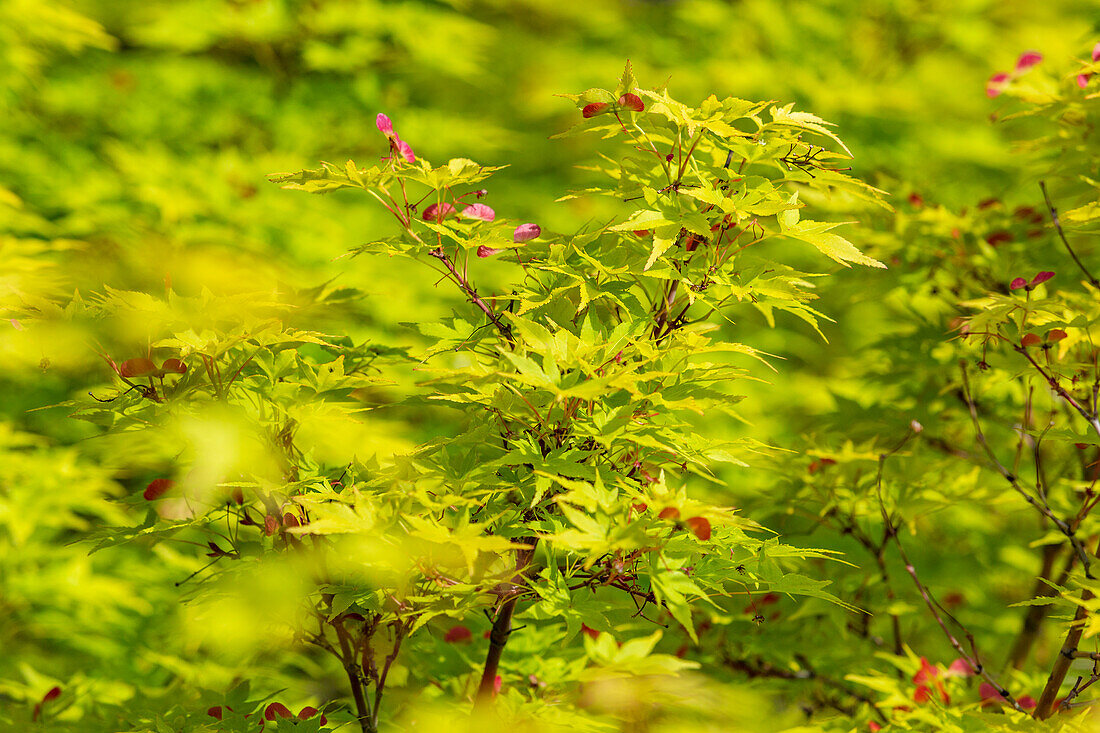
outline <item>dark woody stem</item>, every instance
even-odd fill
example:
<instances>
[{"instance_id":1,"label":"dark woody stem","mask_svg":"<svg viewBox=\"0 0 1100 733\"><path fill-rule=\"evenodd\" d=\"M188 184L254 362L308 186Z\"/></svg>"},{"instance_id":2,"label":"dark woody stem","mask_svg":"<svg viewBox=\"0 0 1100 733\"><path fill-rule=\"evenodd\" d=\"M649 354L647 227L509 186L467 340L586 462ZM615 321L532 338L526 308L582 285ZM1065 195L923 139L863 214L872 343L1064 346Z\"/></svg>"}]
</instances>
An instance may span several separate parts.
<instances>
[{"instance_id":1,"label":"dark woody stem","mask_svg":"<svg viewBox=\"0 0 1100 733\"><path fill-rule=\"evenodd\" d=\"M483 712L489 708L495 694L495 684L502 655L512 630L512 620L522 587L516 585L511 594L501 605L490 633L490 642L481 678L473 707L475 713ZM515 577L517 584L526 577L538 538L526 538L523 542L531 546L516 551L516 573Z\"/></svg>"},{"instance_id":2,"label":"dark woody stem","mask_svg":"<svg viewBox=\"0 0 1100 733\"><path fill-rule=\"evenodd\" d=\"M514 596L502 604L490 633L490 643L474 705L474 712L482 711L488 708L492 701L499 664L501 658L511 632L511 623L518 598Z\"/></svg>"},{"instance_id":3,"label":"dark woody stem","mask_svg":"<svg viewBox=\"0 0 1100 733\"><path fill-rule=\"evenodd\" d=\"M441 248L437 248L428 253L432 256L440 260L455 281L473 304L483 311L504 338L510 342L513 340L510 327L501 321L498 315L483 300L465 277L459 273L445 251Z\"/></svg>"},{"instance_id":4,"label":"dark woody stem","mask_svg":"<svg viewBox=\"0 0 1100 733\"><path fill-rule=\"evenodd\" d=\"M355 656L347 631L343 628L341 620L337 619L333 625L340 645L340 659L348 678L356 708L356 717L363 733L374 733L373 718L369 704L366 698L364 681L361 671L357 668Z\"/></svg>"},{"instance_id":5,"label":"dark woody stem","mask_svg":"<svg viewBox=\"0 0 1100 733\"><path fill-rule=\"evenodd\" d=\"M1089 612L1083 603L1092 599L1094 595L1086 588L1081 595L1082 605L1078 606L1072 624L1061 649L1055 661L1032 717L1038 720L1043 720L1049 717L1054 711L1054 704L1058 693L1074 658L1084 629L1084 622Z\"/></svg>"}]
</instances>

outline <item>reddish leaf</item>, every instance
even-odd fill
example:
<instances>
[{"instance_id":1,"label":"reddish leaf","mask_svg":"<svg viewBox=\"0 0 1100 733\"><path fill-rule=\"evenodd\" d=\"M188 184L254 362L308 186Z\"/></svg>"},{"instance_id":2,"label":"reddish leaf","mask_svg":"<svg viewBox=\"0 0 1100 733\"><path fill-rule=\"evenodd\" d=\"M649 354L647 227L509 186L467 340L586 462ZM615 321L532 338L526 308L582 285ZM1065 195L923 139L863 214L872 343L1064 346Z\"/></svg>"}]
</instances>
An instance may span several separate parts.
<instances>
[{"instance_id":1,"label":"reddish leaf","mask_svg":"<svg viewBox=\"0 0 1100 733\"><path fill-rule=\"evenodd\" d=\"M1042 54L1036 51L1032 50L1022 53L1018 59L1016 66L1016 73L1021 73L1026 71L1043 60Z\"/></svg>"},{"instance_id":2,"label":"reddish leaf","mask_svg":"<svg viewBox=\"0 0 1100 733\"><path fill-rule=\"evenodd\" d=\"M1019 206L1014 210L1013 217L1032 223L1041 223L1043 220L1043 215L1032 207L1028 206Z\"/></svg>"},{"instance_id":3,"label":"reddish leaf","mask_svg":"<svg viewBox=\"0 0 1100 733\"><path fill-rule=\"evenodd\" d=\"M924 203L923 197L919 194L914 192L909 194L908 199L909 203L916 208L920 208L923 207Z\"/></svg>"},{"instance_id":4,"label":"reddish leaf","mask_svg":"<svg viewBox=\"0 0 1100 733\"><path fill-rule=\"evenodd\" d=\"M923 703L929 701L932 697L932 689L929 685L921 684L915 689L913 697L914 701L918 703ZM937 688L941 699L944 704L949 704L950 700L949 696L942 682L938 679L933 679Z\"/></svg>"},{"instance_id":5,"label":"reddish leaf","mask_svg":"<svg viewBox=\"0 0 1100 733\"><path fill-rule=\"evenodd\" d=\"M650 234L650 230L643 229L641 230L633 230L633 234L639 237L645 237Z\"/></svg>"},{"instance_id":6,"label":"reddish leaf","mask_svg":"<svg viewBox=\"0 0 1100 733\"><path fill-rule=\"evenodd\" d=\"M882 726L875 721L868 721L868 729L873 733L875 733L882 730Z\"/></svg>"},{"instance_id":7,"label":"reddish leaf","mask_svg":"<svg viewBox=\"0 0 1100 733\"><path fill-rule=\"evenodd\" d=\"M605 112L609 105L606 103L601 103L592 103L585 106L582 110L582 116L585 118L591 118Z\"/></svg>"},{"instance_id":8,"label":"reddish leaf","mask_svg":"<svg viewBox=\"0 0 1100 733\"><path fill-rule=\"evenodd\" d=\"M489 222L495 220L495 210L484 204L476 203L465 207L462 212L463 217Z\"/></svg>"},{"instance_id":9,"label":"reddish leaf","mask_svg":"<svg viewBox=\"0 0 1100 733\"><path fill-rule=\"evenodd\" d=\"M1037 703L1033 697L1029 695L1024 695L1017 699L1017 701L1021 708L1026 709L1032 709L1036 707Z\"/></svg>"},{"instance_id":10,"label":"reddish leaf","mask_svg":"<svg viewBox=\"0 0 1100 733\"><path fill-rule=\"evenodd\" d=\"M187 367L179 358L169 358L163 362L161 369L162 373L170 373L183 374L187 372Z\"/></svg>"},{"instance_id":11,"label":"reddish leaf","mask_svg":"<svg viewBox=\"0 0 1100 733\"><path fill-rule=\"evenodd\" d=\"M238 506L243 505L244 499L243 490L238 487L233 489L232 493L232 497L234 501Z\"/></svg>"},{"instance_id":12,"label":"reddish leaf","mask_svg":"<svg viewBox=\"0 0 1100 733\"><path fill-rule=\"evenodd\" d=\"M492 248L485 245L480 245L477 250L476 253L479 258L487 258L497 254L503 250L500 249Z\"/></svg>"},{"instance_id":13,"label":"reddish leaf","mask_svg":"<svg viewBox=\"0 0 1100 733\"><path fill-rule=\"evenodd\" d=\"M273 702L266 707L264 714L264 718L269 721L274 721L276 717L285 718L289 719L294 717L291 711L284 705L278 702Z\"/></svg>"},{"instance_id":14,"label":"reddish leaf","mask_svg":"<svg viewBox=\"0 0 1100 733\"><path fill-rule=\"evenodd\" d=\"M60 696L62 691L59 686L54 686L44 695L41 702L46 703L52 701L56 699Z\"/></svg>"},{"instance_id":15,"label":"reddish leaf","mask_svg":"<svg viewBox=\"0 0 1100 733\"><path fill-rule=\"evenodd\" d=\"M1021 346L1027 348L1041 343L1041 338L1037 334L1031 333L1027 333L1021 340Z\"/></svg>"},{"instance_id":16,"label":"reddish leaf","mask_svg":"<svg viewBox=\"0 0 1100 733\"><path fill-rule=\"evenodd\" d=\"M221 706L213 706L207 710L207 714L212 717L220 721L223 719L223 714Z\"/></svg>"},{"instance_id":17,"label":"reddish leaf","mask_svg":"<svg viewBox=\"0 0 1100 733\"><path fill-rule=\"evenodd\" d=\"M916 685L924 684L934 679L939 676L939 670L928 662L926 658L920 657L920 668L913 676L912 680Z\"/></svg>"},{"instance_id":18,"label":"reddish leaf","mask_svg":"<svg viewBox=\"0 0 1100 733\"><path fill-rule=\"evenodd\" d=\"M680 513L679 509L672 507L667 507L658 514L660 519L672 519L674 520L680 518Z\"/></svg>"},{"instance_id":19,"label":"reddish leaf","mask_svg":"<svg viewBox=\"0 0 1100 733\"><path fill-rule=\"evenodd\" d=\"M1077 449L1082 450L1086 449L1090 447L1090 444L1086 443L1076 443L1074 444Z\"/></svg>"},{"instance_id":20,"label":"reddish leaf","mask_svg":"<svg viewBox=\"0 0 1100 733\"><path fill-rule=\"evenodd\" d=\"M1083 89L1087 87L1091 74L1079 74L1076 78L1076 82L1079 87Z\"/></svg>"},{"instance_id":21,"label":"reddish leaf","mask_svg":"<svg viewBox=\"0 0 1100 733\"><path fill-rule=\"evenodd\" d=\"M537 224L531 223L526 223L518 226L514 229L513 240L516 243L523 243L541 236L541 229Z\"/></svg>"},{"instance_id":22,"label":"reddish leaf","mask_svg":"<svg viewBox=\"0 0 1100 733\"><path fill-rule=\"evenodd\" d=\"M467 641L471 639L472 637L471 631L466 627L461 625L457 625L448 630L444 636L444 641L448 643L454 643Z\"/></svg>"},{"instance_id":23,"label":"reddish leaf","mask_svg":"<svg viewBox=\"0 0 1100 733\"><path fill-rule=\"evenodd\" d=\"M590 638L594 640L598 638L599 634L597 630L593 629L582 623L581 631Z\"/></svg>"},{"instance_id":24,"label":"reddish leaf","mask_svg":"<svg viewBox=\"0 0 1100 733\"><path fill-rule=\"evenodd\" d=\"M696 537L700 540L706 541L710 539L711 535L711 524L706 518L697 516L686 519L686 523Z\"/></svg>"},{"instance_id":25,"label":"reddish leaf","mask_svg":"<svg viewBox=\"0 0 1100 733\"><path fill-rule=\"evenodd\" d=\"M1013 242L1013 236L1010 232L1003 230L999 230L986 236L986 240L989 245L995 247L1005 243Z\"/></svg>"},{"instance_id":26,"label":"reddish leaf","mask_svg":"<svg viewBox=\"0 0 1100 733\"><path fill-rule=\"evenodd\" d=\"M133 358L123 362L119 370L121 376L127 378L136 378L155 375L159 372L154 362L147 358Z\"/></svg>"},{"instance_id":27,"label":"reddish leaf","mask_svg":"<svg viewBox=\"0 0 1100 733\"><path fill-rule=\"evenodd\" d=\"M151 481L147 486L143 492L143 497L147 500L152 501L158 499L172 488L175 483L173 480L161 478Z\"/></svg>"},{"instance_id":28,"label":"reddish leaf","mask_svg":"<svg viewBox=\"0 0 1100 733\"><path fill-rule=\"evenodd\" d=\"M415 155L410 145L395 135L394 142L398 151L408 163L415 163Z\"/></svg>"},{"instance_id":29,"label":"reddish leaf","mask_svg":"<svg viewBox=\"0 0 1100 733\"><path fill-rule=\"evenodd\" d=\"M1055 276L1055 272L1051 271L1040 271L1033 279L1030 284L1033 287L1049 280Z\"/></svg>"},{"instance_id":30,"label":"reddish leaf","mask_svg":"<svg viewBox=\"0 0 1100 733\"><path fill-rule=\"evenodd\" d=\"M1067 337L1068 334L1063 329L1053 329L1046 334L1046 341L1052 343L1059 341Z\"/></svg>"},{"instance_id":31,"label":"reddish leaf","mask_svg":"<svg viewBox=\"0 0 1100 733\"><path fill-rule=\"evenodd\" d=\"M439 223L450 214L454 212L454 208L452 204L445 202L441 203L434 203L425 208L422 214L423 220L428 221L433 220Z\"/></svg>"},{"instance_id":32,"label":"reddish leaf","mask_svg":"<svg viewBox=\"0 0 1100 733\"><path fill-rule=\"evenodd\" d=\"M310 706L305 706L299 713L297 717L301 720L305 720L315 716L320 712L317 708ZM319 722L324 726L327 722L327 718L322 714Z\"/></svg>"},{"instance_id":33,"label":"reddish leaf","mask_svg":"<svg viewBox=\"0 0 1100 733\"><path fill-rule=\"evenodd\" d=\"M376 125L380 132L381 132L389 138L395 135L391 119L386 115L382 113L378 113L376 120Z\"/></svg>"},{"instance_id":34,"label":"reddish leaf","mask_svg":"<svg viewBox=\"0 0 1100 733\"><path fill-rule=\"evenodd\" d=\"M779 593L769 592L758 598L751 601L742 611L747 614L756 614L759 608L777 603L780 599Z\"/></svg>"},{"instance_id":35,"label":"reddish leaf","mask_svg":"<svg viewBox=\"0 0 1100 733\"><path fill-rule=\"evenodd\" d=\"M296 527L300 526L300 522L298 521L297 517L292 514L288 512L283 515L283 522L284 526L289 527Z\"/></svg>"},{"instance_id":36,"label":"reddish leaf","mask_svg":"<svg viewBox=\"0 0 1100 733\"><path fill-rule=\"evenodd\" d=\"M640 112L644 111L645 107L644 103L636 94L628 92L619 98L618 103L621 106L636 112Z\"/></svg>"},{"instance_id":37,"label":"reddish leaf","mask_svg":"<svg viewBox=\"0 0 1100 733\"><path fill-rule=\"evenodd\" d=\"M1010 285L1010 289L1014 290L1026 287L1028 282L1022 277L1018 277L1013 279Z\"/></svg>"},{"instance_id":38,"label":"reddish leaf","mask_svg":"<svg viewBox=\"0 0 1100 733\"><path fill-rule=\"evenodd\" d=\"M1009 74L1005 73L999 73L994 75L988 80L986 88L987 97L994 98L1000 95L1003 91L1009 80Z\"/></svg>"},{"instance_id":39,"label":"reddish leaf","mask_svg":"<svg viewBox=\"0 0 1100 733\"><path fill-rule=\"evenodd\" d=\"M976 674L974 670L966 660L962 658L957 658L952 662L947 671L947 674L951 676L972 676Z\"/></svg>"},{"instance_id":40,"label":"reddish leaf","mask_svg":"<svg viewBox=\"0 0 1100 733\"><path fill-rule=\"evenodd\" d=\"M264 532L265 536L272 536L276 531L280 522L274 515L266 515L264 521Z\"/></svg>"},{"instance_id":41,"label":"reddish leaf","mask_svg":"<svg viewBox=\"0 0 1100 733\"><path fill-rule=\"evenodd\" d=\"M494 696L499 693L502 687L502 677L499 675L497 675L494 680L493 691Z\"/></svg>"}]
</instances>

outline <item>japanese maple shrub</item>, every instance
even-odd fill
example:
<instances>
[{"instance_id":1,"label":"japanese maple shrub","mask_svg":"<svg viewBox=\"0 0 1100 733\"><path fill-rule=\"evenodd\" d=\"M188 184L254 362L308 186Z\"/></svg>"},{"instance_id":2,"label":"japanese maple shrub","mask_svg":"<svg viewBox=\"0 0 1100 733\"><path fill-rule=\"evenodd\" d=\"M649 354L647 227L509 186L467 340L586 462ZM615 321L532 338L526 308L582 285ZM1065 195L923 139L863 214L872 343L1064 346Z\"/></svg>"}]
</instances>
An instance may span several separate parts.
<instances>
[{"instance_id":1,"label":"japanese maple shrub","mask_svg":"<svg viewBox=\"0 0 1100 733\"><path fill-rule=\"evenodd\" d=\"M356 253L408 257L434 268L466 301L444 322L417 324L434 343L423 357L427 395L464 411L467 428L376 471L360 471L339 491L323 485L290 499L304 507L303 521L288 533L326 539L312 547L339 548L332 517L364 503L396 516L385 541L414 555L401 584L347 585L329 577L320 584L315 611L349 675L364 731L374 727L386 672L361 651L375 646L378 629L393 628L394 656L401 642L437 616L465 619L485 607L493 618L474 706L486 706L502 684L502 661L516 615L534 624L562 626L565 640L584 628L589 658L647 672L673 672L691 663L650 653L662 633L657 627L630 665L599 641L608 633L634 635L645 617L670 615L692 639L708 606L720 615L757 591L826 596L823 586L766 560L777 542L756 538L751 521L688 495L688 479L716 483L712 462L735 460L753 441L715 442L698 435L689 418L713 409L729 411L739 398L729 389L765 360L750 345L716 339L716 320L738 304L815 320L806 274L772 259L779 239L805 241L836 262L882 267L834 231L838 225L801 218L800 190L846 190L875 201L879 193L849 178L834 164L848 153L823 120L787 106L712 97L693 109L656 90L637 89L629 65L615 90L593 89L573 97L582 118L566 135L595 134L616 143L599 169L609 182L575 195L613 197L624 204L615 219L570 236L543 233L537 224L509 222L480 201L493 168L458 158L439 168L416 156L383 113L377 119L391 152L382 163L364 169L352 162L272 177L285 187L315 193L359 188L392 213L398 232L360 247ZM512 283L490 295L474 286L480 263L490 257L505 261L516 275ZM445 642L469 637L465 626L448 630ZM362 690L375 687L374 708Z\"/></svg>"}]
</instances>

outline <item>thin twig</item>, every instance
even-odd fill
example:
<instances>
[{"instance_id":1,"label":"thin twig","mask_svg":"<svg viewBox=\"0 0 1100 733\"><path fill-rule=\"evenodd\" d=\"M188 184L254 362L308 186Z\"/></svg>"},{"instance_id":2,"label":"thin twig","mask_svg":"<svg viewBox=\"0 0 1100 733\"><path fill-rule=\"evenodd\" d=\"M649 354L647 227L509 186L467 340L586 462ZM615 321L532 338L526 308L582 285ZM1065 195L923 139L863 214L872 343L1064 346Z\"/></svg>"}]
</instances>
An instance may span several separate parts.
<instances>
[{"instance_id":1,"label":"thin twig","mask_svg":"<svg viewBox=\"0 0 1100 733\"><path fill-rule=\"evenodd\" d=\"M906 569L930 611L952 646L973 671L984 678L1015 710L1023 712L1023 709L1011 694L993 678L980 660L973 635L936 601L930 592L920 579L900 540L896 526L887 511L882 493L882 481L886 459L895 454L916 434L910 429L903 440L891 451L879 455L876 490L882 517L888 532L904 563ZM968 653L943 620L943 615L947 617L965 632L970 648Z\"/></svg>"},{"instance_id":2,"label":"thin twig","mask_svg":"<svg viewBox=\"0 0 1100 733\"><path fill-rule=\"evenodd\" d=\"M1068 539L1082 564L1086 577L1091 578L1089 558L1083 546L1070 525L1055 515L1045 501L1040 502L1030 495L1019 483L1017 477L1004 466L998 458L987 440L981 426L971 389L965 362L960 362L962 377L964 398L969 410L976 433L977 441L989 458L993 466L1012 487L1019 494L1033 507L1054 524L1057 529Z\"/></svg>"},{"instance_id":3,"label":"thin twig","mask_svg":"<svg viewBox=\"0 0 1100 733\"><path fill-rule=\"evenodd\" d=\"M510 327L501 321L499 317L483 300L469 282L456 269L445 251L440 247L428 253L442 262L456 282L472 303L484 312L504 338L510 342L513 340Z\"/></svg>"},{"instance_id":4,"label":"thin twig","mask_svg":"<svg viewBox=\"0 0 1100 733\"><path fill-rule=\"evenodd\" d=\"M1061 225L1058 212L1053 203L1049 195L1044 181L1040 181L1039 184L1056 230L1065 247L1076 264L1093 286L1100 288L1100 282L1095 278L1078 257L1068 242Z\"/></svg>"}]
</instances>

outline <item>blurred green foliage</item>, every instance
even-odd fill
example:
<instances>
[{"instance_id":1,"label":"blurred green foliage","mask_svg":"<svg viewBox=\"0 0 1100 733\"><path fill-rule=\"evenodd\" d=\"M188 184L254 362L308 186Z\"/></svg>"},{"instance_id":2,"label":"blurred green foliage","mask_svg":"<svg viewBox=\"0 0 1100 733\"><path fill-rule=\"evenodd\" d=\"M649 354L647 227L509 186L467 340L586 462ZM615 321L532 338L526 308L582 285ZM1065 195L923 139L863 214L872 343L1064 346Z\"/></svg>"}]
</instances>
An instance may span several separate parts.
<instances>
[{"instance_id":1,"label":"blurred green foliage","mask_svg":"<svg viewBox=\"0 0 1100 733\"><path fill-rule=\"evenodd\" d=\"M812 202L860 224L859 246L891 267L887 272L836 269L817 289L827 342L797 318L739 312L727 335L783 358L769 383L752 386L735 422L708 414L700 430L787 448L726 472L727 489L694 488L708 501L734 505L793 544L842 551L855 568L809 563L807 575L833 580L837 596L898 615L909 650L886 663L877 654L894 652L883 614L870 622L782 597L775 618L753 625L750 612L687 653L708 675L678 679L657 690L645 679L589 693L590 724L729 729L731 710L759 710L735 721L746 730L795 729L811 709L814 724L864 730L871 713L859 694L891 707L909 704L920 655L945 666L955 656L892 551L884 560L889 585L851 525L882 532L872 492L877 456L918 419L928 430L920 451L889 464L912 484L887 485L907 519L902 537L921 576L1000 664L1017 634L1024 609L1005 608L1030 596L1049 531L999 477L956 455L977 450L959 392L958 358L980 358L953 339L965 301L1044 268L1068 277L1075 267L1046 226L1015 214L1020 205L1043 211L1037 177L1052 177L1052 196L1066 210L1096 199L1079 178L1099 176L1080 151L1096 144L1087 137L1058 160L1010 153L1014 142L1046 134L1066 110L1045 108L1042 95L1066 89L1100 33L1094 2L847 0L642 1L474 0L384 2L367 0L3 0L0 11L0 552L0 725L31 730L35 704L56 684L62 696L41 705L51 730L254 730L253 718L217 723L205 710L221 704L252 713L277 698L296 709L344 698L342 672L318 656L224 628L255 630L258 616L280 613L278 579L252 578L254 604L188 605L188 576L205 565L204 546L141 541L88 554L87 536L106 527L140 526L146 516L142 488L199 437L215 448L253 439L181 425L179 443L149 444L138 431L109 435L50 404L115 395L110 364L143 355L178 314L158 305L170 289L197 326L228 327L260 312L304 333L338 334L386 363L385 379L357 385L379 409L360 415L295 415L304 444L327 464L392 455L456 429L455 414L437 406L384 408L416 390L416 365L373 344L422 349L427 341L404 323L444 317L461 298L434 285L428 270L385 258L336 259L393 226L359 196L296 197L264 183L269 172L314 167L318 160L373 160L380 152L374 114L387 111L419 153L438 161L460 156L502 166L486 199L500 214L566 233L610 219L615 204L581 197L553 203L565 190L591 185L595 144L584 138L545 140L576 121L576 107L555 95L607 84L630 58L639 78L690 102L714 94L789 102L834 122L854 156L852 175L891 193L896 215L842 200ZM1032 48L1045 56L1027 79L1042 114L999 123L1012 104L985 96L986 81ZM988 388L1001 413L998 445L1011 445L1013 411L1026 400L1011 361ZM429 637L411 652L456 675L478 667L478 650ZM394 724L423 726L454 715L447 702L466 693L455 677L423 692L441 705L416 707ZM1037 695L1062 637L1053 631L1036 644L1041 663L1004 679L1013 692ZM572 678L571 661L547 654L532 675L551 683ZM517 634L509 653L537 659L557 638ZM1011 725L1003 715L952 723L967 731ZM664 694L666 720L628 703ZM977 702L976 682L951 679L952 696ZM294 346L303 362L324 363L323 345ZM921 720L919 708L912 729L946 726L953 713ZM670 631L658 651L673 655L682 641ZM519 693L500 698L505 711L523 708ZM110 309L109 289L125 294L126 308ZM505 277L491 270L481 282L488 291ZM1011 236L1009 247L990 246L1000 231ZM577 727L576 716L542 722Z\"/></svg>"}]
</instances>

